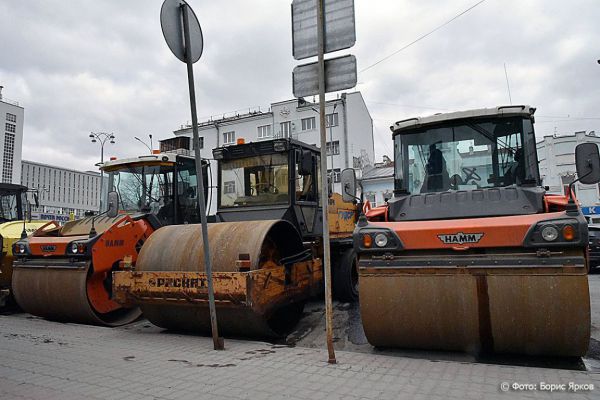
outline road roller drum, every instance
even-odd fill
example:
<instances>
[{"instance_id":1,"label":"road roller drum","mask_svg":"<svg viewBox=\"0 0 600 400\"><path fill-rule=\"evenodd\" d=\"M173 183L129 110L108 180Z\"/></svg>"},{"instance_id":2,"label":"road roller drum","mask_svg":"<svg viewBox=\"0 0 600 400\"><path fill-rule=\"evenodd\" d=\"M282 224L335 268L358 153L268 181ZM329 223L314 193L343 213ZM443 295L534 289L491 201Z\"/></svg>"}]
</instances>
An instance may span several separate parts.
<instances>
[{"instance_id":1,"label":"road roller drum","mask_svg":"<svg viewBox=\"0 0 600 400\"><path fill-rule=\"evenodd\" d=\"M140 317L141 313L138 307L125 307L112 300L112 271L119 268L124 259L135 260L137 256L137 249L154 230L147 220L126 215L121 215L116 217L92 217L67 223L63 228L56 224L39 230L26 240L15 243L14 250L18 257L14 264L12 283L16 301L23 310L37 316L59 321L108 326L118 326L129 323ZM90 237L89 233L93 218L97 234Z\"/></svg>"},{"instance_id":2,"label":"road roller drum","mask_svg":"<svg viewBox=\"0 0 600 400\"><path fill-rule=\"evenodd\" d=\"M110 299L104 288L104 282L88 278L92 274L90 262L86 262L76 265L65 260L61 267L58 262L37 267L16 268L13 278L13 288L15 296L20 307L31 314L53 320L105 326L119 326L132 322L142 314L138 307L124 308ZM94 291L94 301L90 300L90 294Z\"/></svg>"},{"instance_id":3,"label":"road roller drum","mask_svg":"<svg viewBox=\"0 0 600 400\"><path fill-rule=\"evenodd\" d=\"M543 265L532 257L510 255L513 265L506 263L509 257L487 256L488 266L465 267L467 260L440 259L435 256L420 259L416 257L405 263L414 262L412 266L386 266L385 262L366 257L361 259L359 275L362 322L367 339L373 346L447 350L475 353L507 353L533 355L582 356L587 353L590 331L590 305L588 284L583 251L558 260L554 265ZM424 263L430 263L429 267L419 267ZM527 266L528 262L540 264Z\"/></svg>"},{"instance_id":4,"label":"road roller drum","mask_svg":"<svg viewBox=\"0 0 600 400\"><path fill-rule=\"evenodd\" d=\"M297 322L301 315L304 300L319 289L322 276L320 260L313 260L310 251L304 250L300 234L290 223L280 220L237 222L209 224L208 231L219 330L225 335L249 337L273 337L283 334ZM208 309L207 290L201 230L199 225L190 225L161 228L145 243L133 272L114 272L114 290L116 299L126 304L133 303L139 304L146 318L155 325L169 329L190 331L210 335L210 319Z\"/></svg>"}]
</instances>

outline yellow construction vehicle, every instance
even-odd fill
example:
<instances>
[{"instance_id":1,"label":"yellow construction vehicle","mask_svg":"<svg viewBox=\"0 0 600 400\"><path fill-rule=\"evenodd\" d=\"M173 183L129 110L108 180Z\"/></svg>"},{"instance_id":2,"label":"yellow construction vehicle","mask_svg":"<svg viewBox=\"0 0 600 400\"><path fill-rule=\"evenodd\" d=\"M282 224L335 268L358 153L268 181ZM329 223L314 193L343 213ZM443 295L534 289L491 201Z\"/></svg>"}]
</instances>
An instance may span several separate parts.
<instances>
[{"instance_id":1,"label":"yellow construction vehicle","mask_svg":"<svg viewBox=\"0 0 600 400\"><path fill-rule=\"evenodd\" d=\"M14 244L16 258L12 282L16 301L22 309L32 314L54 320L109 326L117 326L129 323L140 316L138 307L124 307L112 300L112 271L120 269L123 263L135 264L142 244L161 226L199 222L199 215L194 205L198 194L194 159L186 154L160 153L124 159L111 159L101 167L107 175L111 192L118 195L113 202L118 201L121 213L112 217L105 215L90 216L82 219L68 222L61 226L55 222L50 222L29 237ZM110 198L103 203L110 204Z\"/></svg>"},{"instance_id":2,"label":"yellow construction vehicle","mask_svg":"<svg viewBox=\"0 0 600 400\"><path fill-rule=\"evenodd\" d=\"M395 149L395 195L384 207L367 212L370 222L361 216L354 234L355 249L359 255L360 308L366 338L374 346L562 356L583 356L587 351L590 335L590 301L588 284L587 225L569 189L567 196L548 195L541 183L533 125L535 108L527 106L508 106L415 118L397 122L392 127ZM581 183L594 184L600 180L600 160L596 144L584 143L576 148L577 172Z\"/></svg>"},{"instance_id":3,"label":"yellow construction vehicle","mask_svg":"<svg viewBox=\"0 0 600 400\"><path fill-rule=\"evenodd\" d=\"M12 266L14 258L12 250L12 246L14 242L30 234L45 224L47 222L26 220L26 214L31 215L31 212L26 210L28 205L27 196L28 188L24 186L15 184L0 183L0 237L2 252L2 258L0 262L0 308L1 308L12 302L11 290L12 270ZM33 194L35 200L37 203L37 195Z\"/></svg>"},{"instance_id":4,"label":"yellow construction vehicle","mask_svg":"<svg viewBox=\"0 0 600 400\"><path fill-rule=\"evenodd\" d=\"M277 139L217 148L212 151L218 163L218 202L216 222L208 225L208 230L219 331L225 335L265 338L283 334L299 319L304 301L321 290L323 273L321 265L322 209L319 203L318 186L319 148L291 139ZM113 276L113 292L115 300L129 307L139 305L150 322L163 328L210 333L207 286L200 224L160 228L143 245L136 264L127 271L114 271ZM334 274L341 271L339 257L343 256L350 265L343 270L348 272L354 264L351 235L356 217L356 205L343 203L339 195L334 195L330 200L333 206L331 222ZM347 286L337 292L357 290L351 276L341 280L338 273L338 283Z\"/></svg>"}]
</instances>

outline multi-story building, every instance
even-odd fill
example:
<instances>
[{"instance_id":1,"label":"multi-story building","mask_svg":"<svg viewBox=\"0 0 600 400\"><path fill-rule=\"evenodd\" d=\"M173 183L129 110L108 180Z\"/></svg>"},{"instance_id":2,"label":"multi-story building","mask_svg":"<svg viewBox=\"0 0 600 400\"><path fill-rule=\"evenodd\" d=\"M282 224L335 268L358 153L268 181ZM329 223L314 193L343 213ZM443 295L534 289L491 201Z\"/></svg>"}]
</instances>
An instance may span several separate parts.
<instances>
[{"instance_id":1,"label":"multi-story building","mask_svg":"<svg viewBox=\"0 0 600 400\"><path fill-rule=\"evenodd\" d=\"M31 161L22 160L21 184L38 191L39 206L36 210L35 206L33 211L39 213L68 216L72 213L77 217L82 217L87 210L98 212L101 186L101 173L89 171L78 171Z\"/></svg>"},{"instance_id":2,"label":"multi-story building","mask_svg":"<svg viewBox=\"0 0 600 400\"><path fill-rule=\"evenodd\" d=\"M275 103L272 103L268 111L249 111L245 113L199 122L199 135L202 158L212 158L212 148L234 144L242 137L246 142L266 140L277 138L291 138L319 146L320 140L318 105L301 99L294 99ZM360 178L360 170L371 163L374 158L373 124L372 119L360 92L343 94L336 99L326 102L327 139L328 169L333 170L334 190L341 193L340 172L346 168L356 168ZM186 125L173 132L177 136L192 136L192 125ZM210 212L215 213L216 193L214 189ZM216 168L212 168L212 183L216 185Z\"/></svg>"},{"instance_id":3,"label":"multi-story building","mask_svg":"<svg viewBox=\"0 0 600 400\"><path fill-rule=\"evenodd\" d=\"M1 174L0 181L4 183L20 183L21 160L23 133L24 109L20 106L18 102L3 98L2 91L3 87L0 85L0 121L2 129L0 132L0 148L2 148L0 155Z\"/></svg>"},{"instance_id":4,"label":"multi-story building","mask_svg":"<svg viewBox=\"0 0 600 400\"><path fill-rule=\"evenodd\" d=\"M600 144L600 137L595 134L595 131L580 131L567 135L551 135L545 136L542 140L537 143L537 150L540 169L540 174L544 185L549 186L549 193L565 194L568 186L571 183L576 179L576 172L574 152L577 144L588 142ZM585 185L578 182L574 184L576 195L586 214L600 216L600 207L594 207L600 205L600 198L599 185Z\"/></svg>"}]
</instances>

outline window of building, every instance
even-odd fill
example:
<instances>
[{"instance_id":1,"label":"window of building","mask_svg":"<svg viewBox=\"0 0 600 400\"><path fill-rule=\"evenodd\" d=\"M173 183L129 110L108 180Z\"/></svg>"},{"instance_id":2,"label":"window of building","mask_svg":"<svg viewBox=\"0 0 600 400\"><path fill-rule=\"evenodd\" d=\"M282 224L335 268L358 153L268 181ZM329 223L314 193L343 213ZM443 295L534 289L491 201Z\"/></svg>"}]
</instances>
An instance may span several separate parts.
<instances>
[{"instance_id":1,"label":"window of building","mask_svg":"<svg viewBox=\"0 0 600 400\"><path fill-rule=\"evenodd\" d=\"M326 114L326 127L331 127L338 126L338 113L334 113L330 114Z\"/></svg>"},{"instance_id":2,"label":"window of building","mask_svg":"<svg viewBox=\"0 0 600 400\"><path fill-rule=\"evenodd\" d=\"M376 201L376 194L374 193L367 193L366 195L365 193L365 197L370 203L372 208L377 206Z\"/></svg>"},{"instance_id":3,"label":"window of building","mask_svg":"<svg viewBox=\"0 0 600 400\"><path fill-rule=\"evenodd\" d=\"M302 131L314 130L316 127L316 121L315 117L308 117L310 118L305 118L301 119L302 129Z\"/></svg>"},{"instance_id":4,"label":"window of building","mask_svg":"<svg viewBox=\"0 0 600 400\"><path fill-rule=\"evenodd\" d=\"M223 191L224 194L235 194L235 181L225 181L223 185L224 186Z\"/></svg>"},{"instance_id":5,"label":"window of building","mask_svg":"<svg viewBox=\"0 0 600 400\"><path fill-rule=\"evenodd\" d=\"M204 147L204 137L200 136L202 137L199 137L199 145L200 149L203 149ZM194 142L192 139L191 141L191 151L195 150L194 146Z\"/></svg>"},{"instance_id":6,"label":"window of building","mask_svg":"<svg viewBox=\"0 0 600 400\"><path fill-rule=\"evenodd\" d=\"M271 136L271 125L266 125L262 126L259 126L258 129L258 138L261 139L270 138Z\"/></svg>"},{"instance_id":7,"label":"window of building","mask_svg":"<svg viewBox=\"0 0 600 400\"><path fill-rule=\"evenodd\" d=\"M5 128L6 132L13 133L17 132L16 131L16 125L9 123L5 123Z\"/></svg>"},{"instance_id":8,"label":"window of building","mask_svg":"<svg viewBox=\"0 0 600 400\"><path fill-rule=\"evenodd\" d=\"M339 141L335 141L331 142L327 142L326 145L326 151L327 155L338 155L339 153Z\"/></svg>"},{"instance_id":9,"label":"window of building","mask_svg":"<svg viewBox=\"0 0 600 400\"><path fill-rule=\"evenodd\" d=\"M2 182L7 183L12 183L13 164L13 160L15 139L15 135L11 133L5 133L3 154L2 175Z\"/></svg>"},{"instance_id":10,"label":"window of building","mask_svg":"<svg viewBox=\"0 0 600 400\"><path fill-rule=\"evenodd\" d=\"M229 132L224 132L223 135L223 143L224 145L229 144L234 144L235 142L235 131L231 131Z\"/></svg>"},{"instance_id":11,"label":"window of building","mask_svg":"<svg viewBox=\"0 0 600 400\"><path fill-rule=\"evenodd\" d=\"M9 122L15 122L16 124L16 115L11 113L6 113L6 120Z\"/></svg>"},{"instance_id":12,"label":"window of building","mask_svg":"<svg viewBox=\"0 0 600 400\"><path fill-rule=\"evenodd\" d=\"M333 168L333 180L336 184L337 183L341 182L341 171L339 168L335 168L334 170ZM330 168L327 172L328 172L328 175L331 175L332 171Z\"/></svg>"},{"instance_id":13,"label":"window of building","mask_svg":"<svg viewBox=\"0 0 600 400\"><path fill-rule=\"evenodd\" d=\"M280 133L280 137L285 138L290 138L291 136L292 127L291 126L291 121L286 121L288 122L284 122L280 123L280 129L281 129Z\"/></svg>"}]
</instances>

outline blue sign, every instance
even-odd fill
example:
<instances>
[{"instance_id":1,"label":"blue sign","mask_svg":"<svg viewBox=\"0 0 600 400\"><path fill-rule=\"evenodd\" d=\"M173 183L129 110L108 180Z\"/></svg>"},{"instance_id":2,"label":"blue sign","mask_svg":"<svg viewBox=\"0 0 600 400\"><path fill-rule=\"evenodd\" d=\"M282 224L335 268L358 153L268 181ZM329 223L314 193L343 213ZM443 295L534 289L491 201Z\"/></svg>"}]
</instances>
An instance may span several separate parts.
<instances>
[{"instance_id":1,"label":"blue sign","mask_svg":"<svg viewBox=\"0 0 600 400\"><path fill-rule=\"evenodd\" d=\"M600 206L584 206L586 207L581 207L582 213L585 215L595 215L600 214Z\"/></svg>"}]
</instances>

